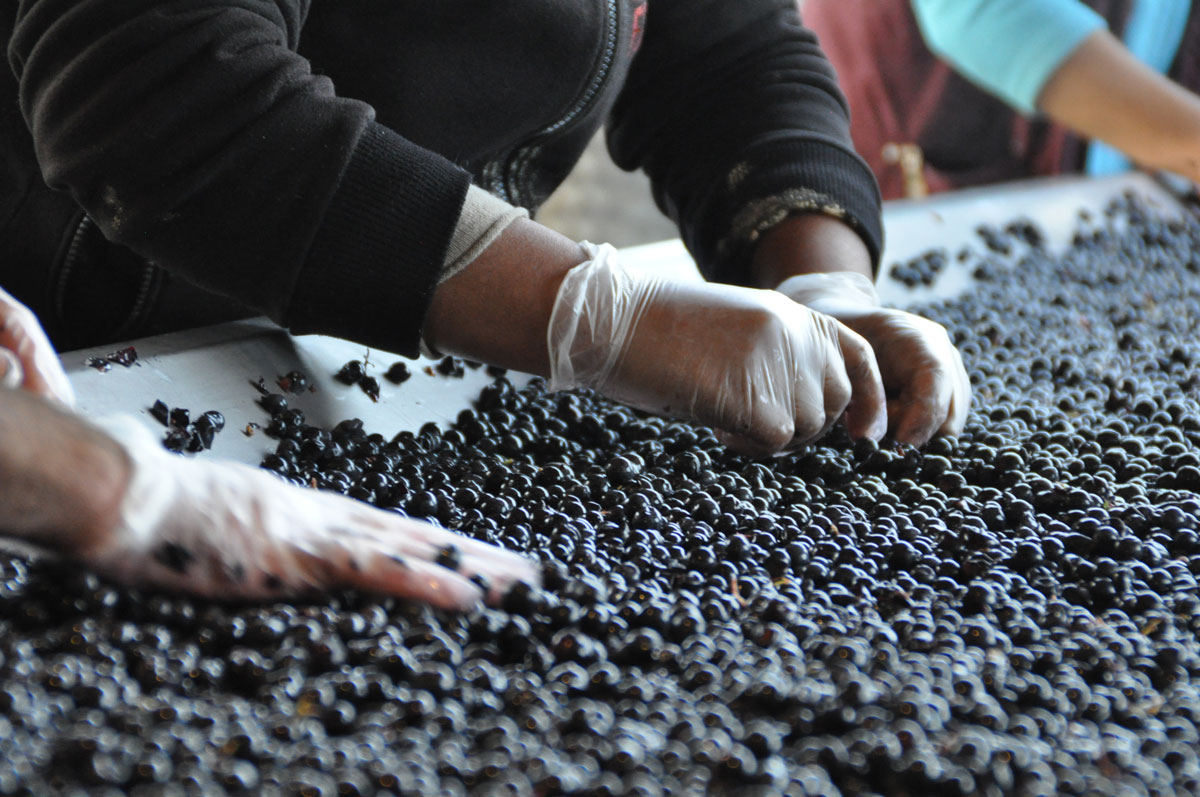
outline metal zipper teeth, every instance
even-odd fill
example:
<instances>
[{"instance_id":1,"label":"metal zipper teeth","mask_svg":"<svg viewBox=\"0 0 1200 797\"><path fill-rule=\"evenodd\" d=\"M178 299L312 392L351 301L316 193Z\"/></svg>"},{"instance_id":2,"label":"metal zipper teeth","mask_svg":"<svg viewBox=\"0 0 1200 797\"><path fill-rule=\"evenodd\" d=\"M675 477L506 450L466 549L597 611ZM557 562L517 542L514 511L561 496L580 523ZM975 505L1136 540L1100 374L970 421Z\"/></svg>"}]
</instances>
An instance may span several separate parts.
<instances>
[{"instance_id":1,"label":"metal zipper teeth","mask_svg":"<svg viewBox=\"0 0 1200 797\"><path fill-rule=\"evenodd\" d=\"M72 273L78 262L85 234L95 224L88 215L84 214L72 235L58 273L54 304L57 313L60 318L65 318L65 292ZM139 320L147 305L154 283L156 267L148 263L143 269L138 289L130 312L125 320L118 326L118 331L130 328Z\"/></svg>"},{"instance_id":2,"label":"metal zipper teeth","mask_svg":"<svg viewBox=\"0 0 1200 797\"><path fill-rule=\"evenodd\" d=\"M64 315L64 309L65 293L69 278L78 260L80 250L85 233L92 224L91 218L84 214L73 233L58 273L57 283L55 287L54 306L57 313L61 319Z\"/></svg>"},{"instance_id":3,"label":"metal zipper teeth","mask_svg":"<svg viewBox=\"0 0 1200 797\"><path fill-rule=\"evenodd\" d=\"M586 110L607 78L615 57L618 28L617 0L607 0L606 6L607 18L606 36L601 64L584 94L572 109L563 117L553 124L535 134L538 138L555 132L573 121Z\"/></svg>"},{"instance_id":4,"label":"metal zipper teeth","mask_svg":"<svg viewBox=\"0 0 1200 797\"><path fill-rule=\"evenodd\" d=\"M518 179L524 171L528 162L539 150L537 142L565 127L583 114L589 107L608 77L615 58L618 29L618 0L606 0L606 27L604 49L600 65L584 93L570 110L556 121L535 133L531 138L531 143L522 147L512 160L514 168L504 170L510 174L514 173ZM510 186L507 177L504 181L504 193L508 195L509 201L516 201L519 191Z\"/></svg>"},{"instance_id":5,"label":"metal zipper teeth","mask_svg":"<svg viewBox=\"0 0 1200 797\"><path fill-rule=\"evenodd\" d=\"M143 269L141 279L135 299L126 322L122 325L122 329L130 329L140 322L147 308L156 277L157 267L148 263Z\"/></svg>"}]
</instances>

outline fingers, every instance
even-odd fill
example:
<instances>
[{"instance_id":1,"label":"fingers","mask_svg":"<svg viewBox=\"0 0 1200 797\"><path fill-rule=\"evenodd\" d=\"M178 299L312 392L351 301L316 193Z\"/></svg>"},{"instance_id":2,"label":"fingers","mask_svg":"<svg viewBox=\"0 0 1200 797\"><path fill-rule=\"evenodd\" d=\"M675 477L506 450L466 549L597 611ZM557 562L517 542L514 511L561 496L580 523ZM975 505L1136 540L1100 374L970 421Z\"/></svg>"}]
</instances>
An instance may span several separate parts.
<instances>
[{"instance_id":1,"label":"fingers","mask_svg":"<svg viewBox=\"0 0 1200 797\"><path fill-rule=\"evenodd\" d=\"M762 458L771 456L783 450L793 438L790 432L766 436L734 433L718 428L713 431L720 442L732 450L745 456L753 458Z\"/></svg>"},{"instance_id":2,"label":"fingers","mask_svg":"<svg viewBox=\"0 0 1200 797\"><path fill-rule=\"evenodd\" d=\"M513 552L439 528L424 522L393 515L397 531L403 526L406 539L405 548L409 553L451 569L484 586L489 601L498 601L511 586L520 580L538 586L541 580L539 568L527 559Z\"/></svg>"},{"instance_id":3,"label":"fingers","mask_svg":"<svg viewBox=\"0 0 1200 797\"><path fill-rule=\"evenodd\" d=\"M381 510L338 494L297 487L262 470L230 462L186 460L166 454L139 425L127 432L114 425L115 437L129 456L133 470L114 531L81 555L94 568L127 583L152 585L206 596L239 599L275 599L339 588L359 589L425 602L442 609L470 610L487 598L496 601L518 580L540 584L536 566L520 556L420 521Z\"/></svg>"},{"instance_id":4,"label":"fingers","mask_svg":"<svg viewBox=\"0 0 1200 797\"><path fill-rule=\"evenodd\" d=\"M535 564L518 554L435 526L429 523L380 510L332 494L320 494L350 505L331 536L331 542L344 549L329 556L332 561L343 563L336 574L340 582L347 585L430 602L438 606L468 608L485 598L494 604L517 580L540 586L540 572Z\"/></svg>"},{"instance_id":5,"label":"fingers","mask_svg":"<svg viewBox=\"0 0 1200 797\"><path fill-rule=\"evenodd\" d=\"M883 382L892 397L887 403L887 416L890 432L895 441L921 446L936 434L956 435L962 431L969 411L971 392L969 379L959 353L943 326L925 318L894 309L879 308L860 315L849 321L850 325L867 340L875 353L884 378Z\"/></svg>"},{"instance_id":6,"label":"fingers","mask_svg":"<svg viewBox=\"0 0 1200 797\"><path fill-rule=\"evenodd\" d=\"M896 402L894 436L897 441L921 447L936 434L957 436L965 425L970 403L970 384L964 370L958 372L952 361L950 369L938 365L930 366L914 374L905 386Z\"/></svg>"},{"instance_id":7,"label":"fingers","mask_svg":"<svg viewBox=\"0 0 1200 797\"><path fill-rule=\"evenodd\" d=\"M363 560L348 560L337 575L343 586L422 601L438 608L464 611L478 607L484 596L483 591L464 576L446 568L417 558L407 558L381 550L375 550Z\"/></svg>"},{"instance_id":8,"label":"fingers","mask_svg":"<svg viewBox=\"0 0 1200 797\"><path fill-rule=\"evenodd\" d=\"M898 442L921 446L928 442L949 415L953 392L945 371L937 366L932 366L912 374L895 403L894 438Z\"/></svg>"},{"instance_id":9,"label":"fingers","mask_svg":"<svg viewBox=\"0 0 1200 797\"><path fill-rule=\"evenodd\" d=\"M47 342L46 346L38 349L33 359L33 371L26 373L26 388L68 407L73 407L75 403L75 394L72 386L62 367L58 357Z\"/></svg>"},{"instance_id":10,"label":"fingers","mask_svg":"<svg viewBox=\"0 0 1200 797\"><path fill-rule=\"evenodd\" d=\"M74 405L74 392L53 348L33 313L0 289L0 348L13 353L20 362L23 378L22 386L29 391L70 406Z\"/></svg>"},{"instance_id":11,"label":"fingers","mask_svg":"<svg viewBox=\"0 0 1200 797\"><path fill-rule=\"evenodd\" d=\"M423 558L453 569L482 586L489 602L497 602L518 580L540 587L541 581L540 568L528 559L513 552L416 520L396 516L396 520L405 526L410 540L420 540L422 545L417 547L419 555Z\"/></svg>"},{"instance_id":12,"label":"fingers","mask_svg":"<svg viewBox=\"0 0 1200 797\"><path fill-rule=\"evenodd\" d=\"M812 325L799 345L796 337L786 338L773 346L778 352L790 352L779 357L778 367L768 368L747 386L747 396L736 404L745 408L745 419L742 428L717 431L718 439L738 452L752 456L764 456L776 453L786 447L804 444L820 438L845 414L848 429L853 436L880 439L887 431L887 411L882 380L872 351L865 339L828 316L803 310L804 323ZM793 327L788 334L795 336L799 333Z\"/></svg>"},{"instance_id":13,"label":"fingers","mask_svg":"<svg viewBox=\"0 0 1200 797\"><path fill-rule=\"evenodd\" d=\"M970 382L960 355L941 326L928 322L928 328L918 328L910 346L898 351L904 361L889 363L895 381L900 383L893 424L893 433L897 441L918 446L925 445L935 434L956 435L962 432L969 411L971 394Z\"/></svg>"},{"instance_id":14,"label":"fingers","mask_svg":"<svg viewBox=\"0 0 1200 797\"><path fill-rule=\"evenodd\" d=\"M945 422L939 428L937 434L951 436L957 436L962 432L966 424L971 402L972 392L970 381L959 351L952 347L953 357L951 372L953 385L950 409Z\"/></svg>"},{"instance_id":15,"label":"fingers","mask_svg":"<svg viewBox=\"0 0 1200 797\"><path fill-rule=\"evenodd\" d=\"M851 438L868 438L877 441L883 437L888 427L888 414L883 382L874 352L867 340L844 325L834 322L837 326L838 338L844 365L844 371L849 383L849 400L845 407L845 427Z\"/></svg>"}]
</instances>

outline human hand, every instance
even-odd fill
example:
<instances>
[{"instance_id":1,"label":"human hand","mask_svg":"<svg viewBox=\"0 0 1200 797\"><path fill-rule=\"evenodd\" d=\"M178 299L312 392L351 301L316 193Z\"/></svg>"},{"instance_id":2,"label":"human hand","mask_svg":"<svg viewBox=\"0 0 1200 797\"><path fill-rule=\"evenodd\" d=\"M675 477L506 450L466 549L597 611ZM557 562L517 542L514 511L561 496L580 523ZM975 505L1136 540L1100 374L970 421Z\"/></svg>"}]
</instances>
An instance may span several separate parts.
<instances>
[{"instance_id":1,"label":"human hand","mask_svg":"<svg viewBox=\"0 0 1200 797\"><path fill-rule=\"evenodd\" d=\"M441 608L469 609L486 597L495 602L515 581L540 582L534 564L515 554L414 519L383 511L340 495L294 486L265 471L235 463L187 459L168 453L133 419L119 418L101 423L102 429L122 446L130 462L130 477L114 529L75 552L80 560L98 572L131 585L187 592L210 598L267 599L340 588L352 588L424 601Z\"/></svg>"},{"instance_id":2,"label":"human hand","mask_svg":"<svg viewBox=\"0 0 1200 797\"><path fill-rule=\"evenodd\" d=\"M74 392L54 350L33 313L8 293L0 289L0 385L11 387L23 387L32 392L58 401L67 406L74 404Z\"/></svg>"},{"instance_id":3,"label":"human hand","mask_svg":"<svg viewBox=\"0 0 1200 797\"><path fill-rule=\"evenodd\" d=\"M793 303L776 292L697 282L672 282L622 267L612 246L583 245L593 259L570 270L560 286L548 332L551 390L585 386L640 409L661 414L687 417L718 428L726 443L749 454L764 455L821 437L842 415L851 436L881 438L887 427L882 380L869 345L857 334L832 319Z\"/></svg>"},{"instance_id":4,"label":"human hand","mask_svg":"<svg viewBox=\"0 0 1200 797\"><path fill-rule=\"evenodd\" d=\"M802 305L835 318L864 337L873 348L888 394L888 415L891 433L897 441L921 445L937 434L958 435L965 425L971 399L971 386L960 355L942 326L922 317L894 309L881 307L872 281L864 275L853 272L808 273L788 278L778 285L777 290Z\"/></svg>"}]
</instances>

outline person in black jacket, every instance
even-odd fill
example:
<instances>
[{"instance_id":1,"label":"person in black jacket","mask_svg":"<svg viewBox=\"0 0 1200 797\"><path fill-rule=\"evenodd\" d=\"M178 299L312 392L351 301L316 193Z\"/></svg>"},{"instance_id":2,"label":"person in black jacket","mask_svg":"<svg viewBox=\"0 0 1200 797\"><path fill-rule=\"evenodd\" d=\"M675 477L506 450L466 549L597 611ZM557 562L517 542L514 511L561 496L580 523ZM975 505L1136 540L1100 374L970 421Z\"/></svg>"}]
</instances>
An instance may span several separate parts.
<instances>
[{"instance_id":1,"label":"person in black jacket","mask_svg":"<svg viewBox=\"0 0 1200 797\"><path fill-rule=\"evenodd\" d=\"M647 410L685 416L721 428L730 443L757 455L816 438L843 416L849 433L921 443L937 432L957 433L965 421L970 391L962 365L944 330L925 319L878 307L871 280L881 247L878 189L851 146L845 105L830 68L791 0L526 0L503 4L302 0L26 0L0 20L11 67L0 115L5 154L0 190L0 281L38 313L58 347L69 347L260 312L296 333L321 332L412 356L423 347L549 376L553 387L589 386ZM580 246L527 218L562 180L601 123L617 164L649 174L658 205L674 219L709 283L682 286L625 268L611 249Z\"/></svg>"}]
</instances>

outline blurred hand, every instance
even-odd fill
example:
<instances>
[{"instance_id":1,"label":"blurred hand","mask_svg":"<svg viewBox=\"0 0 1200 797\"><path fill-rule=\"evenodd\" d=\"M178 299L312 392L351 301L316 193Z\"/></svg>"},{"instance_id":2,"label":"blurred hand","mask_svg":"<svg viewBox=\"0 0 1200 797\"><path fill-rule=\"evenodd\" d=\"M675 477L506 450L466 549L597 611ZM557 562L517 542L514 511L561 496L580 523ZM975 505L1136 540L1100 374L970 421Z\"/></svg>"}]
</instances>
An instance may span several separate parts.
<instances>
[{"instance_id":1,"label":"blurred hand","mask_svg":"<svg viewBox=\"0 0 1200 797\"><path fill-rule=\"evenodd\" d=\"M74 404L74 392L62 368L56 353L33 313L9 294L0 289L0 374L0 385L11 387L22 387L32 392L58 401L67 406Z\"/></svg>"},{"instance_id":2,"label":"blurred hand","mask_svg":"<svg viewBox=\"0 0 1200 797\"><path fill-rule=\"evenodd\" d=\"M821 437L842 415L851 436L881 438L887 423L882 380L869 345L862 337L831 318L789 301L776 292L697 282L667 282L655 276L623 267L613 247L583 244L592 259L569 271L559 289L549 328L551 390L584 386L640 409L661 414L686 417L717 428L730 445L752 455L765 455Z\"/></svg>"},{"instance_id":3,"label":"blurred hand","mask_svg":"<svg viewBox=\"0 0 1200 797\"><path fill-rule=\"evenodd\" d=\"M1200 96L1153 69L1132 53L1117 36L1103 27L1085 38L1046 80L1037 97L1037 110L1083 137L1102 141L1122 152L1142 168L1167 170L1194 182L1200 182Z\"/></svg>"},{"instance_id":4,"label":"blurred hand","mask_svg":"<svg viewBox=\"0 0 1200 797\"><path fill-rule=\"evenodd\" d=\"M187 459L167 453L134 419L120 418L102 423L102 429L122 446L131 464L128 486L120 505L119 520L111 532L74 552L90 567L121 582L226 599L278 598L329 589L354 588L424 601L441 608L468 609L486 598L495 601L517 580L540 583L535 565L518 555L414 519L379 510L341 495L294 486L263 470L229 462Z\"/></svg>"},{"instance_id":5,"label":"blurred hand","mask_svg":"<svg viewBox=\"0 0 1200 797\"><path fill-rule=\"evenodd\" d=\"M872 280L856 272L832 272L800 275L785 279L776 290L802 305L835 318L861 335L872 346L888 395L889 430L897 441L921 446L936 434L958 435L964 427L970 405L971 386L960 355L942 326L925 318L898 310L881 307Z\"/></svg>"}]
</instances>

